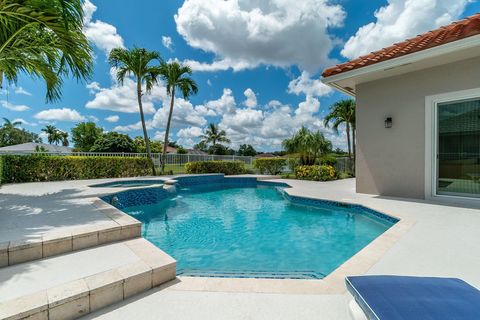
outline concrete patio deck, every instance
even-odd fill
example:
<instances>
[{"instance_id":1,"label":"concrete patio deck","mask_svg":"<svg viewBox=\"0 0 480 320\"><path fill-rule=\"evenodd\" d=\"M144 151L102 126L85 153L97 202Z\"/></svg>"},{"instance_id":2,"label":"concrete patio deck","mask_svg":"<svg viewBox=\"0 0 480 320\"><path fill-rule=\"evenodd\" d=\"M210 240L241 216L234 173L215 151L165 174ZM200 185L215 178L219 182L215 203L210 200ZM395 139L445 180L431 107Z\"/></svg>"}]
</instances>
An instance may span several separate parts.
<instances>
[{"instance_id":1,"label":"concrete patio deck","mask_svg":"<svg viewBox=\"0 0 480 320\"><path fill-rule=\"evenodd\" d=\"M480 204L431 203L426 201L409 199L399 199L355 193L355 181L351 179L325 183L279 179L274 181L289 183L293 188L288 191L294 195L361 204L376 210L408 220L412 224L362 273L441 276L461 278L480 289L480 238L478 231L480 224ZM180 277L163 287L151 290L89 315L87 319L262 319L348 319L347 306L348 296L344 291L318 294L307 291L302 292L302 287L295 288L296 281L292 280L291 290L278 289L278 282L265 280L193 278ZM38 237L50 232L58 232L58 228L75 228L91 224L104 224L112 220L95 206L93 202L98 194L121 190L89 188L88 185L112 180L99 180L10 185L3 186L0 190L0 233L4 239L17 238L15 229L24 237ZM15 222L16 218L28 221L24 224ZM10 235L4 236L5 231Z\"/></svg>"}]
</instances>

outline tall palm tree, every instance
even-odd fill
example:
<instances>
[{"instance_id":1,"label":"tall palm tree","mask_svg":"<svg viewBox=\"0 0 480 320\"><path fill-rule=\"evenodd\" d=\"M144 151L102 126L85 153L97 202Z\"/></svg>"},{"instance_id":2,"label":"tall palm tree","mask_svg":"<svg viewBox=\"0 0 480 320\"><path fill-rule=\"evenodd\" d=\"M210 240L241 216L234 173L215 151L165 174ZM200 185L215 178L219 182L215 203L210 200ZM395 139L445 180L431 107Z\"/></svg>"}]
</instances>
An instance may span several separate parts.
<instances>
[{"instance_id":1,"label":"tall palm tree","mask_svg":"<svg viewBox=\"0 0 480 320\"><path fill-rule=\"evenodd\" d=\"M227 137L225 130L220 130L218 124L210 123L209 123L208 127L205 131L205 133L202 137L205 144L212 143L212 146L218 145L216 144L220 142L226 143L230 143L231 141Z\"/></svg>"},{"instance_id":2,"label":"tall palm tree","mask_svg":"<svg viewBox=\"0 0 480 320\"><path fill-rule=\"evenodd\" d=\"M60 141L61 141L61 137L58 135L58 131L59 131L55 126L51 125L46 125L45 128L43 128L40 130L46 134L47 134L47 140L49 144L56 143Z\"/></svg>"},{"instance_id":3,"label":"tall palm tree","mask_svg":"<svg viewBox=\"0 0 480 320\"><path fill-rule=\"evenodd\" d=\"M355 158L356 154L355 141L355 114L356 104L353 99L345 99L339 101L335 103L330 107L330 111L324 119L324 125L328 128L331 122L333 122L332 127L334 131L338 134L338 129L341 124L345 124L346 128L347 142L348 150L348 154L351 159L352 155L352 143L353 145L353 153ZM351 137L351 131L353 131L352 134L352 140Z\"/></svg>"},{"instance_id":4,"label":"tall palm tree","mask_svg":"<svg viewBox=\"0 0 480 320\"><path fill-rule=\"evenodd\" d=\"M83 31L83 12L81 0L0 0L0 87L2 87L4 77L10 82L16 82L20 73L25 73L35 78L43 78L46 84L47 90L46 97L48 101L54 101L59 99L61 95L62 77L70 75L77 79L82 80L87 78L91 75L93 68L93 60L91 47Z\"/></svg>"},{"instance_id":5,"label":"tall palm tree","mask_svg":"<svg viewBox=\"0 0 480 320\"><path fill-rule=\"evenodd\" d=\"M286 151L291 154L298 154L300 157L300 162L304 165L315 165L316 160L319 156L328 152L331 150L332 146L331 142L325 138L323 134L319 131L313 132L306 128L307 127L302 126L302 128L298 131L290 138L283 141L282 144Z\"/></svg>"},{"instance_id":6,"label":"tall palm tree","mask_svg":"<svg viewBox=\"0 0 480 320\"><path fill-rule=\"evenodd\" d=\"M69 136L68 132L60 131L59 134L62 140L62 142L61 140L62 146L68 147L69 146L69 142L68 137Z\"/></svg>"},{"instance_id":7,"label":"tall palm tree","mask_svg":"<svg viewBox=\"0 0 480 320\"><path fill-rule=\"evenodd\" d=\"M168 139L173 111L176 91L178 89L181 93L184 99L187 101L191 94L196 94L198 91L198 85L193 79L189 77L192 73L192 69L188 66L182 65L177 62L171 62L169 63L162 63L160 73L166 84L167 93L171 97L170 106L166 129L163 147L162 160L162 172L164 172L166 159L166 155L168 144Z\"/></svg>"},{"instance_id":8,"label":"tall palm tree","mask_svg":"<svg viewBox=\"0 0 480 320\"><path fill-rule=\"evenodd\" d=\"M155 51L149 51L143 48L138 48L134 47L133 49L114 48L109 55L109 59L110 65L116 69L116 79L122 86L126 77L133 76L136 82L137 99L139 108L140 116L146 148L147 155L151 160L152 174L156 175L155 167L153 161L151 153L150 142L147 131L144 114L142 100L143 91L141 86L145 85L145 93L150 93L153 87L158 81L161 70L160 66L152 64L155 63L163 63L159 53Z\"/></svg>"}]
</instances>

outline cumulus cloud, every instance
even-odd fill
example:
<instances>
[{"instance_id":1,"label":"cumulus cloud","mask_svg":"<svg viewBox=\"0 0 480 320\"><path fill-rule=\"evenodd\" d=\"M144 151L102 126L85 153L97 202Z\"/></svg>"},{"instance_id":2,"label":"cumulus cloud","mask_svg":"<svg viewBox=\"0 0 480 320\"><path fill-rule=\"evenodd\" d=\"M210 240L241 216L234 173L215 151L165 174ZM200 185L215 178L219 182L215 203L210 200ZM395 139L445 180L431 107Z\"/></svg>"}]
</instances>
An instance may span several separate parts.
<instances>
[{"instance_id":1,"label":"cumulus cloud","mask_svg":"<svg viewBox=\"0 0 480 320\"><path fill-rule=\"evenodd\" d=\"M207 121L203 115L203 106L201 106L201 112L194 106L190 102L180 98L175 99L174 111L172 117L172 127L175 128L188 125L197 126L201 126L206 125ZM167 103L163 103L163 105L155 114L152 121L153 127L158 128L165 128L168 119L169 107L168 101Z\"/></svg>"},{"instance_id":2,"label":"cumulus cloud","mask_svg":"<svg viewBox=\"0 0 480 320\"><path fill-rule=\"evenodd\" d=\"M0 103L1 106L12 111L18 111L16 112L26 111L30 109L31 108L25 105L17 105L5 100L1 100Z\"/></svg>"},{"instance_id":3,"label":"cumulus cloud","mask_svg":"<svg viewBox=\"0 0 480 320\"><path fill-rule=\"evenodd\" d=\"M41 111L33 116L37 119L41 120L56 121L54 120L63 121L73 121L71 122L80 121L84 121L86 118L77 111L69 108L60 108L56 109L49 109Z\"/></svg>"},{"instance_id":4,"label":"cumulus cloud","mask_svg":"<svg viewBox=\"0 0 480 320\"><path fill-rule=\"evenodd\" d=\"M173 42L171 37L167 36L162 36L162 45L166 48L170 50L172 50Z\"/></svg>"},{"instance_id":5,"label":"cumulus cloud","mask_svg":"<svg viewBox=\"0 0 480 320\"><path fill-rule=\"evenodd\" d=\"M388 4L375 12L376 21L363 26L347 41L341 53L344 56L351 59L382 48L416 35L434 29L458 19L464 10L470 0L388 0Z\"/></svg>"},{"instance_id":6,"label":"cumulus cloud","mask_svg":"<svg viewBox=\"0 0 480 320\"><path fill-rule=\"evenodd\" d=\"M325 85L320 79L311 79L310 75L307 71L303 71L301 75L297 78L291 81L288 86L288 92L294 94L298 95L303 94L310 96L314 96L319 97L324 96L329 94L334 90L329 86Z\"/></svg>"},{"instance_id":7,"label":"cumulus cloud","mask_svg":"<svg viewBox=\"0 0 480 320\"><path fill-rule=\"evenodd\" d=\"M91 109L96 109L107 110L126 113L139 113L136 89L136 82L129 78L125 79L123 86L119 85L112 77L112 86L105 88L101 87L96 81L86 85L87 87L94 98L86 103L85 107ZM142 98L144 114L154 114L156 110L154 106L155 104L163 101L167 96L166 89L162 86L158 85L153 88L150 94L144 94Z\"/></svg>"},{"instance_id":8,"label":"cumulus cloud","mask_svg":"<svg viewBox=\"0 0 480 320\"><path fill-rule=\"evenodd\" d=\"M22 125L33 126L37 126L37 124L35 123L29 122L21 118L17 118L12 121L14 124L14 122L18 122L22 124Z\"/></svg>"},{"instance_id":9,"label":"cumulus cloud","mask_svg":"<svg viewBox=\"0 0 480 320\"><path fill-rule=\"evenodd\" d=\"M93 20L93 15L98 8L89 0L85 0L83 4L84 16L84 33L89 41L90 41L96 46L107 54L114 48L120 47L124 48L124 43L123 39L117 32L116 27L100 20Z\"/></svg>"},{"instance_id":10,"label":"cumulus cloud","mask_svg":"<svg viewBox=\"0 0 480 320\"><path fill-rule=\"evenodd\" d=\"M112 115L105 118L105 119L107 122L114 123L119 121L120 117L117 115Z\"/></svg>"},{"instance_id":11,"label":"cumulus cloud","mask_svg":"<svg viewBox=\"0 0 480 320\"><path fill-rule=\"evenodd\" d=\"M244 94L246 98L245 103L244 101L245 106L250 107L248 108L253 108L257 106L257 98L255 92L251 89L249 88L245 90Z\"/></svg>"},{"instance_id":12,"label":"cumulus cloud","mask_svg":"<svg viewBox=\"0 0 480 320\"><path fill-rule=\"evenodd\" d=\"M189 45L216 54L216 60L211 63L189 62L192 68L199 71L214 71L230 69L238 70L255 67L262 64L282 67L296 65L305 70L315 71L332 62L328 57L331 50L335 44L335 40L328 34L328 28L341 26L345 17L345 13L340 5L333 4L326 0L244 0L228 1L206 0L189 0L184 2L175 17L178 33L182 35Z\"/></svg>"},{"instance_id":13,"label":"cumulus cloud","mask_svg":"<svg viewBox=\"0 0 480 320\"><path fill-rule=\"evenodd\" d=\"M141 121L138 121L137 123L129 125L121 126L117 126L113 128L113 131L124 132L128 132L142 130L142 125ZM147 130L150 129L152 129L152 122L147 120L145 122Z\"/></svg>"}]
</instances>

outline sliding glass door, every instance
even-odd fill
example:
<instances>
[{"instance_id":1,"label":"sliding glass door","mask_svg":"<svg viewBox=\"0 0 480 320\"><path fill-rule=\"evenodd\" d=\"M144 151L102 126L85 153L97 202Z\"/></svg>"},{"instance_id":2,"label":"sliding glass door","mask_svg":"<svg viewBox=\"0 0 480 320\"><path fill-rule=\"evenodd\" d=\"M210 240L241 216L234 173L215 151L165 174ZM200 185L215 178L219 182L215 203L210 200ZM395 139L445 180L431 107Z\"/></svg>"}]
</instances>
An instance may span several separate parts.
<instances>
[{"instance_id":1,"label":"sliding glass door","mask_svg":"<svg viewBox=\"0 0 480 320\"><path fill-rule=\"evenodd\" d=\"M480 98L472 99L437 104L437 177L436 182L437 194L442 195L446 195L472 197L480 197Z\"/></svg>"}]
</instances>

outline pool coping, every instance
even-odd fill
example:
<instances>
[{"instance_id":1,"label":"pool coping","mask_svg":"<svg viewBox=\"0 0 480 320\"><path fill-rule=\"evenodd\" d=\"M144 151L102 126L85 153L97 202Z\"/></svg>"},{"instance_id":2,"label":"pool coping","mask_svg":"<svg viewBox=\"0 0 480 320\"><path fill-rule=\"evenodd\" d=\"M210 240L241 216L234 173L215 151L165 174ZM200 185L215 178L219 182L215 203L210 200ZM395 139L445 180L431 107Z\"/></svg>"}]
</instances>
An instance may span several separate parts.
<instances>
[{"instance_id":1,"label":"pool coping","mask_svg":"<svg viewBox=\"0 0 480 320\"><path fill-rule=\"evenodd\" d=\"M301 196L294 193L296 187L282 181L290 187L284 189L289 197L294 197L359 206L398 220L396 223L347 260L324 278L320 279L273 279L251 278L219 277L202 277L176 276L180 281L174 290L221 292L230 292L281 293L310 294L342 294L346 292L344 281L347 276L366 274L368 270L380 260L384 255L415 223L414 219L407 218L398 213L394 214L384 212L367 205L353 201L339 201L316 197ZM115 209L115 213L132 217L101 199L97 198L96 203L106 210L106 206ZM278 176L262 177L255 177L257 181L277 183ZM212 176L211 175L180 175L172 177L172 179L187 176ZM116 192L109 192L110 195L125 191L124 187ZM151 188L152 186L134 188L139 189ZM233 176L240 179L240 176Z\"/></svg>"}]
</instances>

